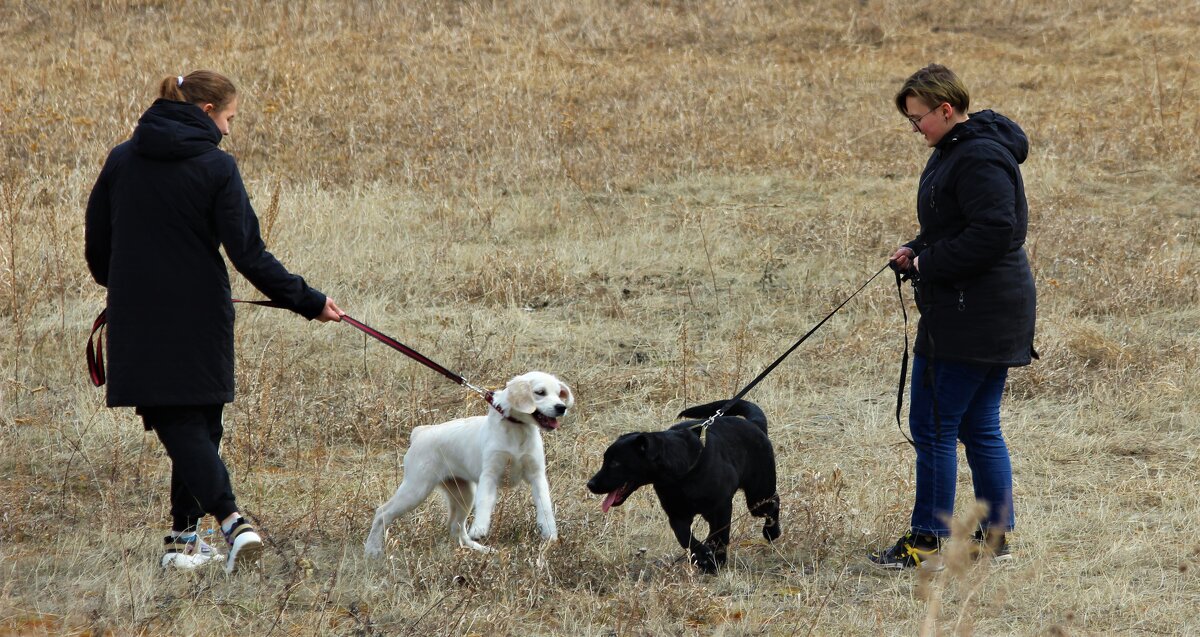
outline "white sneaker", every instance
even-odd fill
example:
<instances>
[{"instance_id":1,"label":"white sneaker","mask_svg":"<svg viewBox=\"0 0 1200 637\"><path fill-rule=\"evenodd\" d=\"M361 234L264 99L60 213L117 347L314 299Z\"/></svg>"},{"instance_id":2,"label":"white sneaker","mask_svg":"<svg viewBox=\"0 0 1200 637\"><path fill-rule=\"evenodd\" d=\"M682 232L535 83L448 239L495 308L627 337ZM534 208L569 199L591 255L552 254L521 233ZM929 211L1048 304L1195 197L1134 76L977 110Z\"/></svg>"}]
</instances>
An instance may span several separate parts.
<instances>
[{"instance_id":1,"label":"white sneaker","mask_svg":"<svg viewBox=\"0 0 1200 637\"><path fill-rule=\"evenodd\" d=\"M192 570L202 567L214 560L221 560L224 556L216 552L213 547L193 533L185 536L173 536L169 535L164 537L164 554L160 561L160 566L165 569Z\"/></svg>"},{"instance_id":2,"label":"white sneaker","mask_svg":"<svg viewBox=\"0 0 1200 637\"><path fill-rule=\"evenodd\" d=\"M229 547L229 554L226 560L225 569L229 575L241 568L250 568L255 566L259 563L263 547L262 539L252 526L240 516L233 524L230 530L224 534Z\"/></svg>"}]
</instances>

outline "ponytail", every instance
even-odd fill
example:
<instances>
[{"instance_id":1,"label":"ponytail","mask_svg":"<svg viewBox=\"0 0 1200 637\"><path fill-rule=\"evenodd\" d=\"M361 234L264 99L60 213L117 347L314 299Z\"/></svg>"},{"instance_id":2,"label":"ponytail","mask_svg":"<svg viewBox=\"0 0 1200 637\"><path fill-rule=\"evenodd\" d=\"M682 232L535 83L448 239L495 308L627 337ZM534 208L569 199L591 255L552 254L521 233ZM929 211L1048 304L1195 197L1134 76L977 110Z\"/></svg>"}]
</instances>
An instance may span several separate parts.
<instances>
[{"instance_id":1,"label":"ponytail","mask_svg":"<svg viewBox=\"0 0 1200 637\"><path fill-rule=\"evenodd\" d=\"M222 109L238 94L231 80L215 71L197 70L182 76L168 76L161 81L159 87L159 98L201 105L211 103L218 110Z\"/></svg>"},{"instance_id":2,"label":"ponytail","mask_svg":"<svg viewBox=\"0 0 1200 637\"><path fill-rule=\"evenodd\" d=\"M159 88L159 97L176 101L188 101L180 89L181 84L179 81L183 76L171 76L163 79Z\"/></svg>"}]
</instances>

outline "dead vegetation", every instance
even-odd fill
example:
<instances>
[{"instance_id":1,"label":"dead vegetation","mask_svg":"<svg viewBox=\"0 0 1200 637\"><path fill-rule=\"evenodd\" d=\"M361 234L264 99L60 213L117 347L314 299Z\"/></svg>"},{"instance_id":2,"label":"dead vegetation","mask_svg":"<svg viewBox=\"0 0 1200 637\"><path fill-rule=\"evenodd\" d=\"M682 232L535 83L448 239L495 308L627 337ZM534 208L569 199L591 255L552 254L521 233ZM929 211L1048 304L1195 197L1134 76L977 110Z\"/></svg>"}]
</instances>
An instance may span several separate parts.
<instances>
[{"instance_id":1,"label":"dead vegetation","mask_svg":"<svg viewBox=\"0 0 1200 637\"><path fill-rule=\"evenodd\" d=\"M217 4L74 0L0 3L0 312L0 502L0 635L75 634L600 635L1077 634L1197 633L1200 500L1197 496L1197 212L1200 146L1194 37L1200 17L1189 4L1086 0L1064 3L854 2L816 4L697 2L394 3L381 1ZM275 253L349 312L484 385L535 367L561 375L578 393L577 415L545 441L562 542L540 547L524 490L506 495L498 508L494 557L452 552L442 540L439 504L428 503L392 530L382 565L360 555L373 510L400 481L399 460L411 427L481 410L478 399L344 325L315 326L270 308L238 309L238 400L227 408L227 455L243 505L262 527L271 551L261 575L172 577L157 572L157 534L166 524L167 459L128 410L108 410L86 379L81 346L104 297L82 264L82 207L107 150L127 137L161 76L204 66L224 71L244 89L240 116L224 146L237 156ZM745 516L735 522L732 568L712 579L688 570L649 492L607 517L583 487L607 443L620 432L664 427L684 404L730 395L882 265L890 249L913 233L912 194L925 151L890 105L892 92L910 71L937 59L966 78L978 107L1006 112L1029 131L1033 150L1024 168L1032 215L1029 247L1039 286L1039 364L1013 372L1004 413L1016 471L1019 561L1001 570L958 557L939 577L881 576L863 567L863 554L906 526L912 490L912 457L892 414L902 335L895 288L878 280L755 390L779 450L784 538L767 547ZM964 472L961 531L973 516Z\"/></svg>"}]
</instances>

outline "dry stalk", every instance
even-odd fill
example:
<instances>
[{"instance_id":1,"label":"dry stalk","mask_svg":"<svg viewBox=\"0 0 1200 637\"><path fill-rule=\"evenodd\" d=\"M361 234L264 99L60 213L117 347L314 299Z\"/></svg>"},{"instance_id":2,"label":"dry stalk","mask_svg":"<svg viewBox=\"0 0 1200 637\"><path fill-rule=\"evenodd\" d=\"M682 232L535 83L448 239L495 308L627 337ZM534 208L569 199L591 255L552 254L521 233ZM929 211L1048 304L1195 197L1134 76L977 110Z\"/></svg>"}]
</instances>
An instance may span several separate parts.
<instances>
[{"instance_id":1,"label":"dry stalk","mask_svg":"<svg viewBox=\"0 0 1200 637\"><path fill-rule=\"evenodd\" d=\"M688 325L685 321L680 328L679 342L680 340L680 367L679 374L680 396L684 405L689 405L688 378L688 372L691 363L690 359L692 354L689 347L688 338Z\"/></svg>"},{"instance_id":2,"label":"dry stalk","mask_svg":"<svg viewBox=\"0 0 1200 637\"><path fill-rule=\"evenodd\" d=\"M274 228L280 212L281 183L277 182L273 188L270 202L262 216L263 224L262 236L264 241L268 246L272 245L272 237Z\"/></svg>"},{"instance_id":3,"label":"dry stalk","mask_svg":"<svg viewBox=\"0 0 1200 637\"><path fill-rule=\"evenodd\" d=\"M0 232L2 232L7 254L3 264L7 270L9 318L13 325L14 345L11 355L12 377L8 380L19 385L21 381L23 364L22 355L25 349L25 337L26 329L25 310L27 301L19 267L22 258L20 230L28 187L25 179L16 179L6 183L0 183ZM18 389L14 392L17 396L16 405L19 410L22 392Z\"/></svg>"}]
</instances>

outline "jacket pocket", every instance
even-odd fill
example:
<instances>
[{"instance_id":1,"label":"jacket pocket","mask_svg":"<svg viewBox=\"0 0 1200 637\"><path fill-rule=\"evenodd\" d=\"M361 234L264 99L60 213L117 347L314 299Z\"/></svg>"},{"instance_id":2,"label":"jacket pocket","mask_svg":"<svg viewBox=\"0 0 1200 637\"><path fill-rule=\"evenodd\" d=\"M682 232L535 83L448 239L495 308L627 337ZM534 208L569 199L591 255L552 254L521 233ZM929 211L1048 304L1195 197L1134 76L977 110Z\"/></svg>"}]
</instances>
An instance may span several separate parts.
<instances>
[{"instance_id":1,"label":"jacket pocket","mask_svg":"<svg viewBox=\"0 0 1200 637\"><path fill-rule=\"evenodd\" d=\"M917 282L914 293L918 309L924 312L929 309L937 308L943 310L949 308L961 312L967 311L969 301L968 286L961 284L939 284L923 280Z\"/></svg>"}]
</instances>

